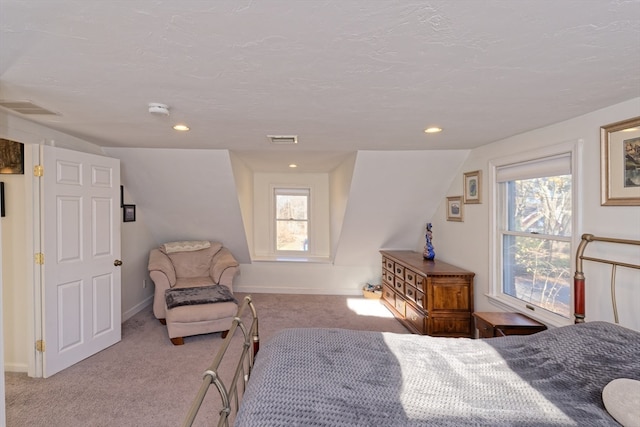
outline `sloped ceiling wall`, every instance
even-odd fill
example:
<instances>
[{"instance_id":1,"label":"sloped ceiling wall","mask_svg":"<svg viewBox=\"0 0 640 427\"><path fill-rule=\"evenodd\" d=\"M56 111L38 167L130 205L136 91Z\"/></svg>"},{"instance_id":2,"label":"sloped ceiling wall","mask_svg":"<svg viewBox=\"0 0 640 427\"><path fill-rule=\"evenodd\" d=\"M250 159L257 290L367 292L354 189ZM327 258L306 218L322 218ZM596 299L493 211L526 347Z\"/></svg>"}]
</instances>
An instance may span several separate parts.
<instances>
[{"instance_id":1,"label":"sloped ceiling wall","mask_svg":"<svg viewBox=\"0 0 640 427\"><path fill-rule=\"evenodd\" d=\"M170 241L183 240L207 240L220 241L230 249L240 263L250 263L249 253L228 150L203 150L116 148L104 148L108 155L121 159L121 179L139 209L143 211L149 228L159 244Z\"/></svg>"},{"instance_id":2,"label":"sloped ceiling wall","mask_svg":"<svg viewBox=\"0 0 640 427\"><path fill-rule=\"evenodd\" d=\"M445 196L460 167L470 151L464 150L425 150L423 151L359 151L356 160L347 207L335 259L336 265L360 265L373 259L379 261L378 249L409 249L418 248L423 238L425 223L429 221Z\"/></svg>"}]
</instances>

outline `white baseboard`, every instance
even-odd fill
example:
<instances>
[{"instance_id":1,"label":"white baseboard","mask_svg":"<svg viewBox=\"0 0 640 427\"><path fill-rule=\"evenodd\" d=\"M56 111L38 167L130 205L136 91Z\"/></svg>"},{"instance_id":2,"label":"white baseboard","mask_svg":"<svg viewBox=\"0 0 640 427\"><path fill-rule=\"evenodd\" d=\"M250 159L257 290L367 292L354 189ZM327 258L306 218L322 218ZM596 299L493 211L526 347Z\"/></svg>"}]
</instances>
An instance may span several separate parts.
<instances>
[{"instance_id":1,"label":"white baseboard","mask_svg":"<svg viewBox=\"0 0 640 427\"><path fill-rule=\"evenodd\" d=\"M358 295L362 296L362 291L355 289L343 289L321 288L310 288L270 287L248 286L234 286L234 292L245 293L265 293L288 294L300 294L323 295L339 295L354 296Z\"/></svg>"},{"instance_id":2,"label":"white baseboard","mask_svg":"<svg viewBox=\"0 0 640 427\"><path fill-rule=\"evenodd\" d=\"M122 317L121 322L124 322L132 317L153 303L153 295L151 295L141 302L130 309L123 313L122 312Z\"/></svg>"},{"instance_id":3,"label":"white baseboard","mask_svg":"<svg viewBox=\"0 0 640 427\"><path fill-rule=\"evenodd\" d=\"M6 363L4 366L4 371L6 372L27 373L28 371L28 367L26 364L12 363Z\"/></svg>"}]
</instances>

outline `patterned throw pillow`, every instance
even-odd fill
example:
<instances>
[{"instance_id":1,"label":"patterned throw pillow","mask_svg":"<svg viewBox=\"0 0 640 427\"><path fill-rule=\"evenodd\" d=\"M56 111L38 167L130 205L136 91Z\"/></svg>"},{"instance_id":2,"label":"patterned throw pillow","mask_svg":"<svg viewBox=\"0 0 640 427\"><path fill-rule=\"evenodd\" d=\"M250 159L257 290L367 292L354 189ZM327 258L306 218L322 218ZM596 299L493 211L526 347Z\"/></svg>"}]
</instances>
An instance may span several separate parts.
<instances>
[{"instance_id":1,"label":"patterned throw pillow","mask_svg":"<svg viewBox=\"0 0 640 427\"><path fill-rule=\"evenodd\" d=\"M184 252L195 251L205 249L210 247L210 241L178 241L176 242L172 242L166 243L162 246L163 250L166 254L178 252Z\"/></svg>"}]
</instances>

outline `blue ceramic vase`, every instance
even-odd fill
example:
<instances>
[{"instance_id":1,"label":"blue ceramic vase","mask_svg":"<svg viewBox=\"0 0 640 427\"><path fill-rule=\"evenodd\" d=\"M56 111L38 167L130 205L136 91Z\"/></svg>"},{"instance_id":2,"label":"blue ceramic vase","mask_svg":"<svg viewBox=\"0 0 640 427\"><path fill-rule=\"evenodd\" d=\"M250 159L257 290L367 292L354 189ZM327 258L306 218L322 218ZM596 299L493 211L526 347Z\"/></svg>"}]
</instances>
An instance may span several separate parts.
<instances>
[{"instance_id":1,"label":"blue ceramic vase","mask_svg":"<svg viewBox=\"0 0 640 427\"><path fill-rule=\"evenodd\" d=\"M435 253L434 248L432 242L432 230L431 232L432 224L427 222L426 227L426 235L425 233L426 243L424 248L423 255L424 259L429 260L433 260L435 257Z\"/></svg>"}]
</instances>

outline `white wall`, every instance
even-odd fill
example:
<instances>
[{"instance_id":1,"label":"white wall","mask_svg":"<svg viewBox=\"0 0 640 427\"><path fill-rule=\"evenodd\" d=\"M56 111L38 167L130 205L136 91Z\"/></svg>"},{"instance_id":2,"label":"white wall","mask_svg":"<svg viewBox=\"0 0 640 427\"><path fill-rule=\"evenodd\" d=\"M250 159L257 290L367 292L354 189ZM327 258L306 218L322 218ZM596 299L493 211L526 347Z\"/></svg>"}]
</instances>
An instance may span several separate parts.
<instances>
[{"instance_id":1,"label":"white wall","mask_svg":"<svg viewBox=\"0 0 640 427\"><path fill-rule=\"evenodd\" d=\"M359 151L357 157L350 188L346 212L335 259L337 265L372 266L379 267L380 263L379 249L401 249L414 248L424 231L425 224L433 215L456 175L458 169L469 153L465 150L428 150L423 151Z\"/></svg>"},{"instance_id":2,"label":"white wall","mask_svg":"<svg viewBox=\"0 0 640 427\"><path fill-rule=\"evenodd\" d=\"M171 241L184 240L213 240L221 242L232 251L240 262L249 262L250 258L229 152L224 150L145 149L132 148L105 148L106 153L121 160L121 169L122 179L131 194L135 197L137 208L145 214L145 222L154 238L159 244ZM147 255L150 248L144 248Z\"/></svg>"},{"instance_id":3,"label":"white wall","mask_svg":"<svg viewBox=\"0 0 640 427\"><path fill-rule=\"evenodd\" d=\"M237 195L240 206L248 249L253 247L253 172L237 155L230 153L231 164L234 176Z\"/></svg>"},{"instance_id":4,"label":"white wall","mask_svg":"<svg viewBox=\"0 0 640 427\"><path fill-rule=\"evenodd\" d=\"M22 175L0 175L0 181L4 182L6 216L0 219L3 229L2 237L3 259L2 277L4 284L2 296L4 315L4 343L5 347L4 356L6 369L12 371L26 371L28 358L26 336L28 335L29 313L27 302L32 294L30 291L31 285L28 281L30 276L29 271L30 264L27 263L27 251L30 247L27 240L27 230L31 225L24 214L26 200L25 195L29 194L27 188L31 181L28 176ZM25 164L29 165L31 161L31 150L25 149Z\"/></svg>"},{"instance_id":5,"label":"white wall","mask_svg":"<svg viewBox=\"0 0 640 427\"><path fill-rule=\"evenodd\" d=\"M566 121L501 140L473 150L457 173L454 181L447 191L448 196L463 195L463 172L478 170L483 170L482 192L483 196L482 204L464 204L464 222L446 222L445 205L441 204L432 218L435 250L438 258L475 272L475 310L480 311L498 310L485 295L489 290L489 239L492 233L489 229L488 177L488 164L491 159L563 142L583 140L582 185L582 229L573 232L620 238L640 239L640 206L600 206L600 126L640 115L640 97L632 100ZM601 266L585 264L585 274L587 278L586 304L587 320L612 319L608 285L600 287L598 281L608 282L608 273L596 272ZM640 297L638 293L640 278L636 271L635 276L626 275L619 280L621 294L619 304L621 313L625 313L626 324L640 330ZM640 260L640 252L636 251L630 256ZM628 292L631 286L635 286L635 294Z\"/></svg>"},{"instance_id":6,"label":"white wall","mask_svg":"<svg viewBox=\"0 0 640 427\"><path fill-rule=\"evenodd\" d=\"M148 257L149 249L159 245L152 234L146 220L147 214L144 209L140 209L136 205L136 222L121 222L121 257L123 262L121 276L122 321L125 321L153 302L154 286L149 276L148 269ZM123 179L121 183L124 187L124 203L129 204L137 204L135 200L128 190L127 182Z\"/></svg>"}]
</instances>

